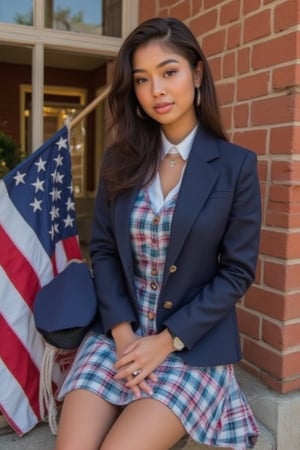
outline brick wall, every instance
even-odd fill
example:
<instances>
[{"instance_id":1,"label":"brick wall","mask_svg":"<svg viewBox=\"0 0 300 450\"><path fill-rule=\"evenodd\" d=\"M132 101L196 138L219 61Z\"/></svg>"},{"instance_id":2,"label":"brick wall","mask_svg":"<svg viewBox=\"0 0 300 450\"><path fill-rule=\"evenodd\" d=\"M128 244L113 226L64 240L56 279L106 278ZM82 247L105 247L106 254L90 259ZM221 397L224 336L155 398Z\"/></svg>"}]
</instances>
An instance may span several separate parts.
<instances>
[{"instance_id":1,"label":"brick wall","mask_svg":"<svg viewBox=\"0 0 300 450\"><path fill-rule=\"evenodd\" d=\"M300 33L298 25L300 21L300 2L295 0L157 0L152 2L140 0L140 20L155 16L174 16L184 21L196 35L211 65L218 92L225 125L231 140L256 151L259 161L263 215L261 248L255 283L240 304L238 310L244 358L242 365L274 390L284 393L300 388L300 162L300 104L299 100L300 66L298 62L300 55Z\"/></svg>"}]
</instances>

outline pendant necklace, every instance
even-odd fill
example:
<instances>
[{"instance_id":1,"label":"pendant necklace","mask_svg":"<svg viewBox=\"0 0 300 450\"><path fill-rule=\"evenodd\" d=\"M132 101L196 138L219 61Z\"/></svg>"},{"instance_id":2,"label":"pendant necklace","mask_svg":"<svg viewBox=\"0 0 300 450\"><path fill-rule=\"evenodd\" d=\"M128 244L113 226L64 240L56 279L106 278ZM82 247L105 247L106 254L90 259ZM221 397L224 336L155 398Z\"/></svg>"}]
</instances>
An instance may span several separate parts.
<instances>
[{"instance_id":1,"label":"pendant necklace","mask_svg":"<svg viewBox=\"0 0 300 450\"><path fill-rule=\"evenodd\" d=\"M172 147L169 151L167 155L168 157L170 154L171 158L173 155L173 159L170 159L169 164L170 167L173 168L175 167L176 163L176 161L180 156L179 152L176 147ZM175 155L177 155L178 156L174 158Z\"/></svg>"}]
</instances>

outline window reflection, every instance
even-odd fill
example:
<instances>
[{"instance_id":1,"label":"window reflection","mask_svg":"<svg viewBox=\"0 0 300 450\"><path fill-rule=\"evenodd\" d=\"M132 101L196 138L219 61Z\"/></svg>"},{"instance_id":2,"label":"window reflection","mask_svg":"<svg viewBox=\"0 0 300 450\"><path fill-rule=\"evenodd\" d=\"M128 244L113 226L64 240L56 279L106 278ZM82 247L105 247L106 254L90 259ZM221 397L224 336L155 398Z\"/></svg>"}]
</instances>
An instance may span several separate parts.
<instances>
[{"instance_id":1,"label":"window reflection","mask_svg":"<svg viewBox=\"0 0 300 450\"><path fill-rule=\"evenodd\" d=\"M4 0L0 0L0 20L1 22L18 24L23 25L33 25L33 0L8 0L10 1Z\"/></svg>"},{"instance_id":2,"label":"window reflection","mask_svg":"<svg viewBox=\"0 0 300 450\"><path fill-rule=\"evenodd\" d=\"M45 27L68 31L119 37L121 36L121 24L122 0L91 0L87 2L86 0L46 0L45 15Z\"/></svg>"}]
</instances>

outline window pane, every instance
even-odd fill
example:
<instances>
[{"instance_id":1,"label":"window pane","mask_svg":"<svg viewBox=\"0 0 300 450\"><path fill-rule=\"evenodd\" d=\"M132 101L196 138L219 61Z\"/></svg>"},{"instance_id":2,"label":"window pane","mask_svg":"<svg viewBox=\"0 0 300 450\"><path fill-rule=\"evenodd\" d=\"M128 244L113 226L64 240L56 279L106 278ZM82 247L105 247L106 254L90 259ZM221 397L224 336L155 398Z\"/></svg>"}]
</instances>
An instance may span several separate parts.
<instances>
[{"instance_id":1,"label":"window pane","mask_svg":"<svg viewBox=\"0 0 300 450\"><path fill-rule=\"evenodd\" d=\"M45 9L45 27L67 31L121 37L121 22L122 0L46 0Z\"/></svg>"},{"instance_id":2,"label":"window pane","mask_svg":"<svg viewBox=\"0 0 300 450\"><path fill-rule=\"evenodd\" d=\"M8 0L10 1L4 0L0 0L0 22L12 23L16 24L29 25L33 25L33 0Z\"/></svg>"}]
</instances>

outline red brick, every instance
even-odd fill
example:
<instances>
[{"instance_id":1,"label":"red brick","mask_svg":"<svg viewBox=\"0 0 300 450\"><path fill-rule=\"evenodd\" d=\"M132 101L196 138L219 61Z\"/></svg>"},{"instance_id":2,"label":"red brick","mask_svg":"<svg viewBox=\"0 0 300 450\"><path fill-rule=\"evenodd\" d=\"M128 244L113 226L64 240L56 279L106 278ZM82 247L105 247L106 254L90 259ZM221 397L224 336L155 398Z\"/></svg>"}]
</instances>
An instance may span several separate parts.
<instances>
[{"instance_id":1,"label":"red brick","mask_svg":"<svg viewBox=\"0 0 300 450\"><path fill-rule=\"evenodd\" d=\"M285 62L289 62L294 60L298 57L296 48L297 48L297 33L290 33L290 34L274 38L261 43L259 43L253 46L252 55L252 65L254 70L273 66L278 65Z\"/></svg>"},{"instance_id":2,"label":"red brick","mask_svg":"<svg viewBox=\"0 0 300 450\"><path fill-rule=\"evenodd\" d=\"M233 0L221 7L220 14L220 24L223 25L233 22L239 19L240 11L240 1L238 0Z\"/></svg>"},{"instance_id":3,"label":"red brick","mask_svg":"<svg viewBox=\"0 0 300 450\"><path fill-rule=\"evenodd\" d=\"M286 325L283 331L284 347L284 348L295 347L299 346L300 340L300 323L296 323L294 324Z\"/></svg>"},{"instance_id":4,"label":"red brick","mask_svg":"<svg viewBox=\"0 0 300 450\"><path fill-rule=\"evenodd\" d=\"M243 354L245 359L261 369L266 371L271 374L273 374L278 377L283 377L283 367L282 357L279 352L275 352L270 348L265 347L258 343L245 338L244 341Z\"/></svg>"},{"instance_id":5,"label":"red brick","mask_svg":"<svg viewBox=\"0 0 300 450\"><path fill-rule=\"evenodd\" d=\"M290 381L290 379L284 380L279 380L275 377L271 375L264 372L261 372L260 377L263 382L273 390L282 394L285 394L299 389L300 387L300 376L298 376L295 380L294 376Z\"/></svg>"},{"instance_id":6,"label":"red brick","mask_svg":"<svg viewBox=\"0 0 300 450\"><path fill-rule=\"evenodd\" d=\"M295 124L294 125L282 126L277 127L270 130L271 135L270 136L270 152L273 154L293 154L300 153L300 127Z\"/></svg>"},{"instance_id":7,"label":"red brick","mask_svg":"<svg viewBox=\"0 0 300 450\"><path fill-rule=\"evenodd\" d=\"M289 0L279 5L275 6L274 15L274 30L276 33L290 28L299 24L299 0Z\"/></svg>"},{"instance_id":8,"label":"red brick","mask_svg":"<svg viewBox=\"0 0 300 450\"><path fill-rule=\"evenodd\" d=\"M228 28L227 37L227 48L228 50L236 48L240 46L241 44L241 25L239 24L234 24Z\"/></svg>"},{"instance_id":9,"label":"red brick","mask_svg":"<svg viewBox=\"0 0 300 450\"><path fill-rule=\"evenodd\" d=\"M139 5L139 21L142 22L147 19L156 16L156 3L154 2L150 2L147 0L140 0Z\"/></svg>"},{"instance_id":10,"label":"red brick","mask_svg":"<svg viewBox=\"0 0 300 450\"><path fill-rule=\"evenodd\" d=\"M209 65L215 82L216 81L221 80L221 61L222 61L221 57L217 56L219 57L209 59Z\"/></svg>"},{"instance_id":11,"label":"red brick","mask_svg":"<svg viewBox=\"0 0 300 450\"><path fill-rule=\"evenodd\" d=\"M259 155L263 155L266 153L267 135L267 131L264 129L250 129L252 130L239 131L234 133L234 142L240 145L251 149L255 151Z\"/></svg>"},{"instance_id":12,"label":"red brick","mask_svg":"<svg viewBox=\"0 0 300 450\"><path fill-rule=\"evenodd\" d=\"M292 213L286 213L278 211L271 209L271 208L267 210L266 224L272 226L290 229L300 227L300 213L296 214Z\"/></svg>"},{"instance_id":13,"label":"red brick","mask_svg":"<svg viewBox=\"0 0 300 450\"><path fill-rule=\"evenodd\" d=\"M252 126L258 125L262 125L281 124L287 122L293 122L295 119L294 112L295 104L295 100L293 95L283 95L276 97L270 97L265 99L257 100L253 100L251 107L251 122Z\"/></svg>"},{"instance_id":14,"label":"red brick","mask_svg":"<svg viewBox=\"0 0 300 450\"><path fill-rule=\"evenodd\" d=\"M259 256L257 263L255 278L255 283L257 284L261 284L262 280L262 262L260 257ZM243 301L244 302L245 302L244 298Z\"/></svg>"},{"instance_id":15,"label":"red brick","mask_svg":"<svg viewBox=\"0 0 300 450\"><path fill-rule=\"evenodd\" d=\"M285 296L282 294L264 290L264 288L256 286L252 286L248 291L245 297L245 307L261 313L279 320L283 320L285 309ZM300 306L299 309L300 312Z\"/></svg>"},{"instance_id":16,"label":"red brick","mask_svg":"<svg viewBox=\"0 0 300 450\"><path fill-rule=\"evenodd\" d=\"M202 14L194 19L192 19L190 23L190 27L191 31L196 35L194 36L202 36L203 34L215 29L217 25L217 10L213 10L206 13Z\"/></svg>"},{"instance_id":17,"label":"red brick","mask_svg":"<svg viewBox=\"0 0 300 450\"><path fill-rule=\"evenodd\" d=\"M235 86L233 82L229 83L225 83L216 85L218 97L220 102L220 104L224 105L228 104L233 103L235 90Z\"/></svg>"},{"instance_id":18,"label":"red brick","mask_svg":"<svg viewBox=\"0 0 300 450\"><path fill-rule=\"evenodd\" d=\"M268 162L263 160L259 160L257 164L258 173L260 181L267 181L268 169Z\"/></svg>"},{"instance_id":19,"label":"red brick","mask_svg":"<svg viewBox=\"0 0 300 450\"><path fill-rule=\"evenodd\" d=\"M241 74L249 72L249 68L250 68L249 64L250 58L250 49L248 46L247 48L243 48L238 50L238 64L237 62L238 68L238 74Z\"/></svg>"},{"instance_id":20,"label":"red brick","mask_svg":"<svg viewBox=\"0 0 300 450\"><path fill-rule=\"evenodd\" d=\"M264 346L245 337L244 342L244 358L263 370L271 374L275 375L275 377L282 378L294 376L300 374L300 352L295 352L287 354L283 356L280 352L274 350L270 347Z\"/></svg>"},{"instance_id":21,"label":"red brick","mask_svg":"<svg viewBox=\"0 0 300 450\"><path fill-rule=\"evenodd\" d=\"M271 10L265 10L249 17L245 18L244 25L244 29L243 42L246 43L270 35L271 31Z\"/></svg>"},{"instance_id":22,"label":"red brick","mask_svg":"<svg viewBox=\"0 0 300 450\"><path fill-rule=\"evenodd\" d=\"M297 375L299 376L300 372L300 351L295 351L297 352L289 353L283 356L282 367L282 377L291 377Z\"/></svg>"},{"instance_id":23,"label":"red brick","mask_svg":"<svg viewBox=\"0 0 300 450\"><path fill-rule=\"evenodd\" d=\"M278 231L266 230L262 230L261 235L261 253L270 256L287 259L300 258L300 232L289 233Z\"/></svg>"},{"instance_id":24,"label":"red brick","mask_svg":"<svg viewBox=\"0 0 300 450\"><path fill-rule=\"evenodd\" d=\"M268 291L260 286L252 286L248 291L245 297L245 307L261 313L278 320L287 320L298 319L300 316L300 309L299 294L289 294L279 293L272 291Z\"/></svg>"},{"instance_id":25,"label":"red brick","mask_svg":"<svg viewBox=\"0 0 300 450\"><path fill-rule=\"evenodd\" d=\"M276 181L293 182L298 183L300 179L300 161L294 161L293 162L287 161L272 161L271 170L271 177L272 181Z\"/></svg>"},{"instance_id":26,"label":"red brick","mask_svg":"<svg viewBox=\"0 0 300 450\"><path fill-rule=\"evenodd\" d=\"M221 30L204 37L203 40L202 46L204 51L206 55L207 56L220 53L224 51L225 47L225 40L226 34L225 30Z\"/></svg>"},{"instance_id":27,"label":"red brick","mask_svg":"<svg viewBox=\"0 0 300 450\"><path fill-rule=\"evenodd\" d=\"M300 66L295 64L291 64L283 67L274 68L272 72L272 85L273 89L281 90L290 88L296 86L300 84Z\"/></svg>"},{"instance_id":28,"label":"red brick","mask_svg":"<svg viewBox=\"0 0 300 450\"><path fill-rule=\"evenodd\" d=\"M255 339L259 339L260 337L260 319L258 315L250 312L251 311L243 309L239 307L238 306L237 311L239 327L240 332L250 337Z\"/></svg>"},{"instance_id":29,"label":"red brick","mask_svg":"<svg viewBox=\"0 0 300 450\"><path fill-rule=\"evenodd\" d=\"M274 206L281 209L282 212L290 212L290 206L286 204L293 202L300 202L300 185L277 185L274 184L270 186L270 198L271 202L269 203L269 207ZM300 204L294 206L294 212L299 214L300 210ZM279 203L285 203L285 205L279 205L281 206L274 205L275 202Z\"/></svg>"},{"instance_id":30,"label":"red brick","mask_svg":"<svg viewBox=\"0 0 300 450\"><path fill-rule=\"evenodd\" d=\"M265 285L279 290L284 291L295 290L300 288L300 264L286 264L278 263L271 261L264 261L264 281Z\"/></svg>"},{"instance_id":31,"label":"red brick","mask_svg":"<svg viewBox=\"0 0 300 450\"><path fill-rule=\"evenodd\" d=\"M234 107L234 124L235 128L244 128L248 126L249 124L249 104L247 103L243 103L245 104L241 104Z\"/></svg>"},{"instance_id":32,"label":"red brick","mask_svg":"<svg viewBox=\"0 0 300 450\"><path fill-rule=\"evenodd\" d=\"M283 334L284 328L283 326L270 321L271 320L265 320L265 318L262 322L262 340L268 344L272 347L277 350L281 350L285 348L284 345L284 341Z\"/></svg>"},{"instance_id":33,"label":"red brick","mask_svg":"<svg viewBox=\"0 0 300 450\"><path fill-rule=\"evenodd\" d=\"M242 77L237 80L237 100L240 101L259 97L264 96L268 94L268 85L270 76L269 73L262 73L258 74L252 75Z\"/></svg>"},{"instance_id":34,"label":"red brick","mask_svg":"<svg viewBox=\"0 0 300 450\"><path fill-rule=\"evenodd\" d=\"M259 9L260 5L260 0L243 0L242 3L243 11L243 15L247 15L247 14L256 10Z\"/></svg>"},{"instance_id":35,"label":"red brick","mask_svg":"<svg viewBox=\"0 0 300 450\"><path fill-rule=\"evenodd\" d=\"M202 6L202 0L192 0L192 16L193 16L199 13L200 10L201 12Z\"/></svg>"},{"instance_id":36,"label":"red brick","mask_svg":"<svg viewBox=\"0 0 300 450\"><path fill-rule=\"evenodd\" d=\"M224 55L223 60L223 77L226 78L234 76L236 72L236 54L235 52L231 52Z\"/></svg>"},{"instance_id":37,"label":"red brick","mask_svg":"<svg viewBox=\"0 0 300 450\"><path fill-rule=\"evenodd\" d=\"M222 106L220 110L221 116L224 126L225 130L231 130L232 128L232 108L231 106L227 107L226 106Z\"/></svg>"},{"instance_id":38,"label":"red brick","mask_svg":"<svg viewBox=\"0 0 300 450\"><path fill-rule=\"evenodd\" d=\"M179 18L180 20L184 20L188 19L191 15L191 5L190 0L184 0L179 3L174 5L175 6L170 7L170 16L173 17Z\"/></svg>"},{"instance_id":39,"label":"red brick","mask_svg":"<svg viewBox=\"0 0 300 450\"><path fill-rule=\"evenodd\" d=\"M204 0L204 9L208 9L214 7L212 6L216 6L222 3L223 3L224 0Z\"/></svg>"},{"instance_id":40,"label":"red brick","mask_svg":"<svg viewBox=\"0 0 300 450\"><path fill-rule=\"evenodd\" d=\"M178 0L159 0L159 2L158 2L160 7L168 7L174 5L172 4L178 3ZM150 0L146 0L148 1Z\"/></svg>"}]
</instances>

